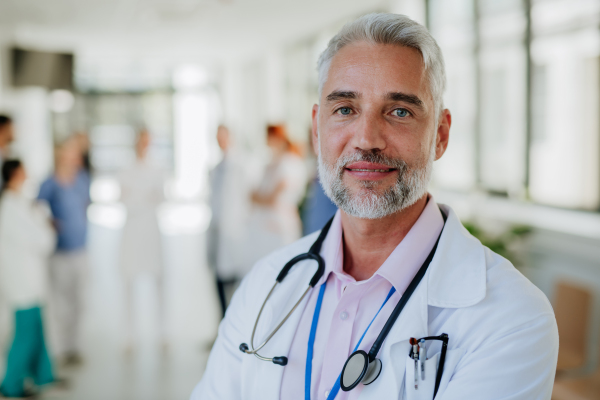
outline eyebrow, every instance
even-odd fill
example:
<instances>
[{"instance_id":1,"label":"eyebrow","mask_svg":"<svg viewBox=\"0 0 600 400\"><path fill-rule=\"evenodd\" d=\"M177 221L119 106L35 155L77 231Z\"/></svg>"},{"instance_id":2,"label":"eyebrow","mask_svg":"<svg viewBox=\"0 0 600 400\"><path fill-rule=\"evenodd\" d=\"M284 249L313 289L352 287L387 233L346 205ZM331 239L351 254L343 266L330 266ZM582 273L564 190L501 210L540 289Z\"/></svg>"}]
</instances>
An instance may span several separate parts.
<instances>
[{"instance_id":1,"label":"eyebrow","mask_svg":"<svg viewBox=\"0 0 600 400\"><path fill-rule=\"evenodd\" d=\"M423 109L424 105L423 101L419 99L416 95L408 94L400 92L391 92L386 95L386 99L393 101L399 101L408 103Z\"/></svg>"},{"instance_id":2,"label":"eyebrow","mask_svg":"<svg viewBox=\"0 0 600 400\"><path fill-rule=\"evenodd\" d=\"M418 107L422 109L424 108L424 104L422 100L415 95L399 92L390 92L385 96L387 100L404 102ZM328 102L340 100L348 100L357 99L361 97L360 93L353 91L345 91L337 90L330 93L326 98Z\"/></svg>"},{"instance_id":3,"label":"eyebrow","mask_svg":"<svg viewBox=\"0 0 600 400\"><path fill-rule=\"evenodd\" d=\"M360 94L354 91L336 91L338 90L331 92L326 98L327 101L334 101L348 99L356 99L360 97Z\"/></svg>"}]
</instances>

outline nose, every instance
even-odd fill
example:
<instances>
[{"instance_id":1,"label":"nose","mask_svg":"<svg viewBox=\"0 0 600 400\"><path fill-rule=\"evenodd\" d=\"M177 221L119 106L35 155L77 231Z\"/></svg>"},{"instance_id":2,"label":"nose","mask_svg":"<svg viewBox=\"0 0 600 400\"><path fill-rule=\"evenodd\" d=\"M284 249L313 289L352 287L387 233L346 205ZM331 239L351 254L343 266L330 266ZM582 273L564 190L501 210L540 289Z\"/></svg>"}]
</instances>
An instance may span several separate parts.
<instances>
[{"instance_id":1,"label":"nose","mask_svg":"<svg viewBox=\"0 0 600 400\"><path fill-rule=\"evenodd\" d=\"M355 127L351 141L351 146L355 149L367 151L378 150L384 150L386 146L386 142L384 134L384 118L380 113L374 110L364 110L356 122Z\"/></svg>"}]
</instances>

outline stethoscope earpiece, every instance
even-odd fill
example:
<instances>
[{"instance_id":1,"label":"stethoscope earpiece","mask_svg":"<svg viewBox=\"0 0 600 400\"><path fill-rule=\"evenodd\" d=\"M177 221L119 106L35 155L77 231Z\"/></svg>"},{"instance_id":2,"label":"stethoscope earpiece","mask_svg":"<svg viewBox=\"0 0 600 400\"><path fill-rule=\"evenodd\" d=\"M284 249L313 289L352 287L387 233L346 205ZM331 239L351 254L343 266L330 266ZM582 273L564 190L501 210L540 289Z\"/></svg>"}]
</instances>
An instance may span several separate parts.
<instances>
[{"instance_id":1,"label":"stethoscope earpiece","mask_svg":"<svg viewBox=\"0 0 600 400\"><path fill-rule=\"evenodd\" d=\"M272 360L273 363L279 365L283 366L287 365L288 361L288 358L284 356L279 356L281 357L273 357Z\"/></svg>"}]
</instances>

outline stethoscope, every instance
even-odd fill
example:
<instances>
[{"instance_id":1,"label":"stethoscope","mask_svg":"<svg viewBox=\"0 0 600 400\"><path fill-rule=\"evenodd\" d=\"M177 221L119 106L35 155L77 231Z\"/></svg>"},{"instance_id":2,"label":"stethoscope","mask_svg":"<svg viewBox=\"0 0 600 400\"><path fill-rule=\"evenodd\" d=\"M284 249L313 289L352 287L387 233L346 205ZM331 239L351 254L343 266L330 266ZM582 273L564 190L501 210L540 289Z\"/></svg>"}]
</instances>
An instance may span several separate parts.
<instances>
[{"instance_id":1,"label":"stethoscope","mask_svg":"<svg viewBox=\"0 0 600 400\"><path fill-rule=\"evenodd\" d=\"M245 343L240 344L239 349L246 354L252 354L264 361L269 361L282 366L287 365L288 359L284 356L268 358L257 354L277 332L324 274L325 262L319 253L333 220L332 217L323 228L318 237L307 253L300 254L289 261L285 265L277 277L275 283L269 292L260 309L252 332L250 344L251 348ZM380 375L382 368L381 360L376 357L384 342L400 314L424 276L435 254L441 235L441 233L431 251L400 299L368 353L358 348L371 325L394 292L395 288L391 289L383 303L361 337L354 350L347 360L335 384L326 399L331 400L335 398L340 388L344 391L350 391L361 383L368 385L374 382ZM258 347L254 348L254 336L262 313L266 304L277 285L281 283L293 266L302 260L312 260L317 261L318 267L307 288L289 312ZM326 281L321 286L317 300L309 337L305 382L306 392L306 398L310 399L310 387L313 348L319 316L326 285ZM445 222L447 217L441 212Z\"/></svg>"}]
</instances>

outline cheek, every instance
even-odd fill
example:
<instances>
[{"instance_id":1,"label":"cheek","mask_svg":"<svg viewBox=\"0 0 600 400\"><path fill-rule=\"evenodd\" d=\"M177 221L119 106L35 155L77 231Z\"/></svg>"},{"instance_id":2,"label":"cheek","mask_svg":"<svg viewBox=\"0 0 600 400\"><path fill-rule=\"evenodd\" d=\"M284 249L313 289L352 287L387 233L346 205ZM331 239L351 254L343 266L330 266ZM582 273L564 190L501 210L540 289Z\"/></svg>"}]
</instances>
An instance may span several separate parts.
<instances>
[{"instance_id":1,"label":"cheek","mask_svg":"<svg viewBox=\"0 0 600 400\"><path fill-rule=\"evenodd\" d=\"M328 125L327 122L321 121L319 132L320 150L322 159L330 164L334 164L343 153L346 146L349 140L349 135L340 129L336 129L335 126Z\"/></svg>"},{"instance_id":2,"label":"cheek","mask_svg":"<svg viewBox=\"0 0 600 400\"><path fill-rule=\"evenodd\" d=\"M429 158L432 143L430 139L424 140L418 135L408 134L409 135L399 136L394 138L388 143L392 143L390 147L394 149L387 154L398 157L405 161L410 166L420 165Z\"/></svg>"},{"instance_id":3,"label":"cheek","mask_svg":"<svg viewBox=\"0 0 600 400\"><path fill-rule=\"evenodd\" d=\"M346 142L342 137L338 136L330 136L322 142L321 145L321 150L322 158L327 164L331 165L335 165L342 156L346 154L350 154L352 152L347 149L345 144Z\"/></svg>"}]
</instances>

